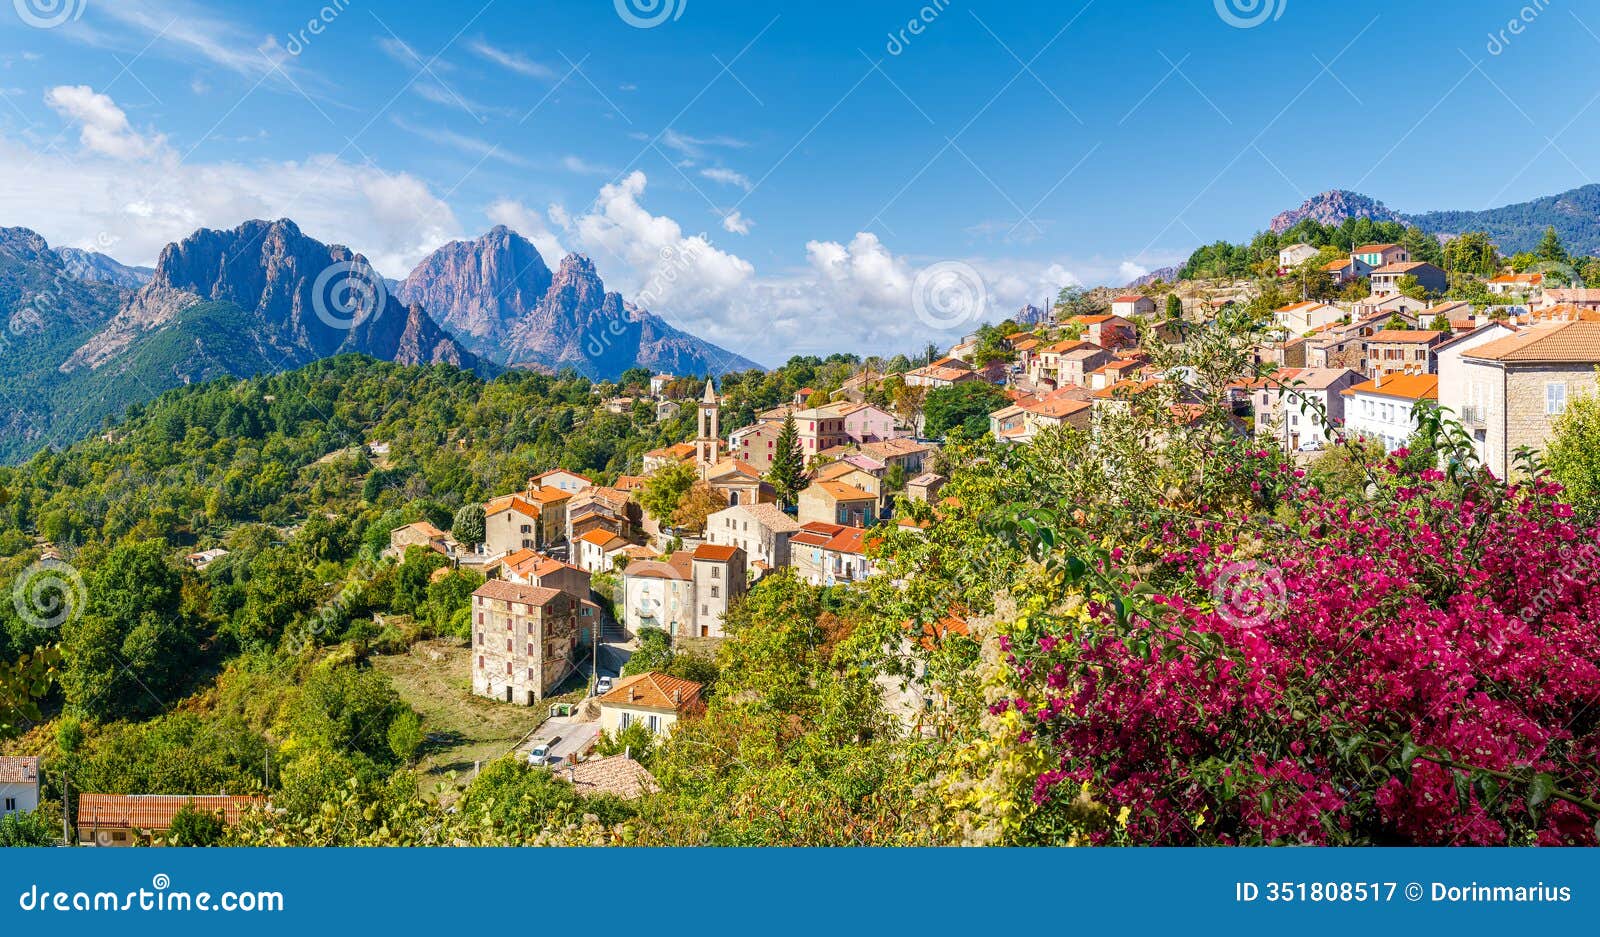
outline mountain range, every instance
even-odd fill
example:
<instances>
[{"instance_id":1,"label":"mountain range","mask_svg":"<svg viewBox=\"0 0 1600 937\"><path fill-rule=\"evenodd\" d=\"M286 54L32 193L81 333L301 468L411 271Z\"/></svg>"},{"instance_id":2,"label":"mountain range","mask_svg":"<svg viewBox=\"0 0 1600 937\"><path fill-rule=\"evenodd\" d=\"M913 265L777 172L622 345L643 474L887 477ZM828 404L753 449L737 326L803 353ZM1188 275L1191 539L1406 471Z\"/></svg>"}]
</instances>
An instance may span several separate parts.
<instances>
[{"instance_id":1,"label":"mountain range","mask_svg":"<svg viewBox=\"0 0 1600 937\"><path fill-rule=\"evenodd\" d=\"M1346 190L1330 190L1311 197L1300 206L1274 216L1268 228L1279 234L1308 217L1327 225L1336 225L1350 217L1366 217L1376 221L1393 221L1416 226L1429 233L1446 238L1470 231L1485 231L1506 255L1533 250L1548 227L1555 227L1569 253L1576 255L1600 255L1600 184L1591 184L1555 195L1485 210L1442 210L1409 215L1397 212L1371 197Z\"/></svg>"},{"instance_id":2,"label":"mountain range","mask_svg":"<svg viewBox=\"0 0 1600 937\"><path fill-rule=\"evenodd\" d=\"M553 273L527 240L502 226L474 241L450 243L429 256L402 282L385 281L358 252L312 239L289 220L249 221L232 230L202 229L163 250L155 268L129 267L101 253L68 248L51 249L41 236L25 228L0 229L0 461L16 461L47 445L70 443L132 405L184 384L226 376L242 377L291 369L334 354L358 353L406 364L446 363L490 376L508 366L552 372L569 366L594 379L611 378L636 365L683 374L723 373L760 366L673 328L659 318L606 291L589 259L570 254Z\"/></svg>"}]
</instances>

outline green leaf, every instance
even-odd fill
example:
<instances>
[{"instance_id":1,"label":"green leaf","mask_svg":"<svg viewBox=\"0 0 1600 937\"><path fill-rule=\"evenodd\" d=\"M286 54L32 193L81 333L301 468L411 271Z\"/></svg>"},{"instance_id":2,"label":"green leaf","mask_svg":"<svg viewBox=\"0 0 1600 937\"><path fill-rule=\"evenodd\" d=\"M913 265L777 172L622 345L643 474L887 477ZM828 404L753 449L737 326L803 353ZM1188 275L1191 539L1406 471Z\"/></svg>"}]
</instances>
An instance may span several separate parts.
<instances>
[{"instance_id":1,"label":"green leaf","mask_svg":"<svg viewBox=\"0 0 1600 937\"><path fill-rule=\"evenodd\" d=\"M1527 801L1529 808L1537 808L1548 802L1555 790L1555 779L1549 773L1540 773L1535 775L1530 783Z\"/></svg>"}]
</instances>

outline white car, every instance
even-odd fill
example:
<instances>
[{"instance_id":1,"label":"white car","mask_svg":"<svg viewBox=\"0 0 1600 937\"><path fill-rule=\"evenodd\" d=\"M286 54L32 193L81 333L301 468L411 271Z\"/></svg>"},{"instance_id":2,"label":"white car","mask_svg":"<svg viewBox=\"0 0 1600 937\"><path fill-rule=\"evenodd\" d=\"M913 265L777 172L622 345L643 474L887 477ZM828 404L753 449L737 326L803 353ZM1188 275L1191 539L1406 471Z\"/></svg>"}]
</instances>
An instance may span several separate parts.
<instances>
[{"instance_id":1,"label":"white car","mask_svg":"<svg viewBox=\"0 0 1600 937\"><path fill-rule=\"evenodd\" d=\"M559 737L538 743L529 751L528 760L530 765L543 767L551 763L553 756L552 751L555 744L560 741Z\"/></svg>"},{"instance_id":2,"label":"white car","mask_svg":"<svg viewBox=\"0 0 1600 937\"><path fill-rule=\"evenodd\" d=\"M613 688L613 678L609 676L603 676L598 678L595 685L595 695L600 696L610 692Z\"/></svg>"}]
</instances>

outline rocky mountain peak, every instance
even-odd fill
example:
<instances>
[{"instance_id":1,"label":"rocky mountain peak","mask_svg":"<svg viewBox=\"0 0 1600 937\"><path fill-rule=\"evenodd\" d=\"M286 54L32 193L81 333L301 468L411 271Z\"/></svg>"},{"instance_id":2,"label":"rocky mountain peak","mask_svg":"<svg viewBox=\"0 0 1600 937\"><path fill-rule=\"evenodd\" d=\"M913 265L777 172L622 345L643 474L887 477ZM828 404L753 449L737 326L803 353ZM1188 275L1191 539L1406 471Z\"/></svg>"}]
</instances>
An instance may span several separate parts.
<instances>
[{"instance_id":1,"label":"rocky mountain peak","mask_svg":"<svg viewBox=\"0 0 1600 937\"><path fill-rule=\"evenodd\" d=\"M1405 221L1404 216L1391 210L1381 202L1359 193L1335 188L1310 197L1298 207L1278 214L1272 220L1269 226L1274 233L1282 233L1306 218L1312 218L1325 225L1337 225L1351 217L1366 217L1376 221Z\"/></svg>"}]
</instances>

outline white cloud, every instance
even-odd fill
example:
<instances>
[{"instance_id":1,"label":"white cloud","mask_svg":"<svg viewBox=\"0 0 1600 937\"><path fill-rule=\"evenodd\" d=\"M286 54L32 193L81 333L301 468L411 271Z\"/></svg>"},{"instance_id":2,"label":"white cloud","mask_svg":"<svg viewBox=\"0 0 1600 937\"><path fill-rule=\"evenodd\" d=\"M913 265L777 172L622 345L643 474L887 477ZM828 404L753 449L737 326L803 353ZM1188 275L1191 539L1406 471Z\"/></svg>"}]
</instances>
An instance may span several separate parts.
<instances>
[{"instance_id":1,"label":"white cloud","mask_svg":"<svg viewBox=\"0 0 1600 937\"><path fill-rule=\"evenodd\" d=\"M695 137L669 128L660 135L660 143L691 159L701 158L708 149L717 148L742 149L748 145L745 141L729 136ZM650 138L639 135L643 139Z\"/></svg>"},{"instance_id":2,"label":"white cloud","mask_svg":"<svg viewBox=\"0 0 1600 937\"><path fill-rule=\"evenodd\" d=\"M604 166L590 162L581 157L574 155L566 155L561 162L563 168L570 172L583 175L594 175L609 176L614 175L614 171Z\"/></svg>"},{"instance_id":3,"label":"white cloud","mask_svg":"<svg viewBox=\"0 0 1600 937\"><path fill-rule=\"evenodd\" d=\"M744 216L740 211L734 210L723 216L722 224L725 230L742 235L748 235L755 223Z\"/></svg>"},{"instance_id":4,"label":"white cloud","mask_svg":"<svg viewBox=\"0 0 1600 937\"><path fill-rule=\"evenodd\" d=\"M145 137L132 129L124 111L107 95L96 92L87 85L63 86L52 87L45 95L45 101L53 109L80 127L80 141L86 150L119 159L139 159L153 155L164 147L164 139L159 136Z\"/></svg>"},{"instance_id":5,"label":"white cloud","mask_svg":"<svg viewBox=\"0 0 1600 937\"><path fill-rule=\"evenodd\" d=\"M451 147L482 159L492 159L526 169L532 165L509 148L501 147L484 140L438 127L416 125L397 115L391 118L391 122L398 128L422 138Z\"/></svg>"},{"instance_id":6,"label":"white cloud","mask_svg":"<svg viewBox=\"0 0 1600 937\"><path fill-rule=\"evenodd\" d=\"M177 0L120 0L96 5L95 12L145 33L150 39L135 42L133 50L152 44L178 58L204 61L251 77L263 77L290 66L290 59L275 36L252 34L247 28L216 16L213 5L201 6ZM120 45L118 40L90 28L84 23L75 23L74 28L65 31L68 36L96 45Z\"/></svg>"},{"instance_id":7,"label":"white cloud","mask_svg":"<svg viewBox=\"0 0 1600 937\"><path fill-rule=\"evenodd\" d=\"M249 219L292 217L308 235L330 243L343 243L366 255L385 276L403 276L428 252L462 233L454 213L422 180L407 174L387 174L372 166L349 163L331 155L315 155L293 162L184 163L158 136L139 137L117 120L122 111L107 97L69 89L52 104L96 131L85 137L84 151L66 164L61 154L36 149L14 137L0 137L0 178L29 180L27 185L0 186L0 216L35 229L53 244L99 248L114 243L117 259L130 264L153 264L162 248L202 227L232 228Z\"/></svg>"},{"instance_id":8,"label":"white cloud","mask_svg":"<svg viewBox=\"0 0 1600 937\"><path fill-rule=\"evenodd\" d=\"M743 174L730 169L719 167L705 168L700 173L703 177L722 184L734 186L742 189L747 192L753 189L751 181Z\"/></svg>"},{"instance_id":9,"label":"white cloud","mask_svg":"<svg viewBox=\"0 0 1600 937\"><path fill-rule=\"evenodd\" d=\"M1118 265L1118 272L1123 284L1133 281L1147 274L1149 269L1133 261L1125 260Z\"/></svg>"},{"instance_id":10,"label":"white cloud","mask_svg":"<svg viewBox=\"0 0 1600 937\"><path fill-rule=\"evenodd\" d=\"M469 43L468 48L477 55L504 68L527 77L547 80L555 77L555 71L545 64L532 60L517 52L500 48L481 40Z\"/></svg>"},{"instance_id":11,"label":"white cloud","mask_svg":"<svg viewBox=\"0 0 1600 937\"><path fill-rule=\"evenodd\" d=\"M509 116L512 112L508 108L479 102L461 94L456 90L440 82L421 77L411 84L412 91L424 99L433 103L460 110L482 123L487 115Z\"/></svg>"}]
</instances>

